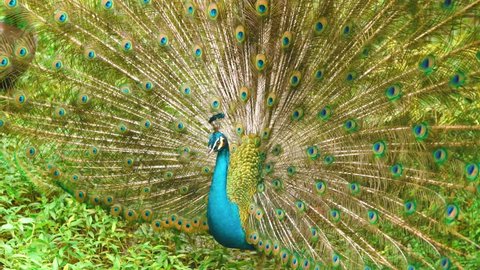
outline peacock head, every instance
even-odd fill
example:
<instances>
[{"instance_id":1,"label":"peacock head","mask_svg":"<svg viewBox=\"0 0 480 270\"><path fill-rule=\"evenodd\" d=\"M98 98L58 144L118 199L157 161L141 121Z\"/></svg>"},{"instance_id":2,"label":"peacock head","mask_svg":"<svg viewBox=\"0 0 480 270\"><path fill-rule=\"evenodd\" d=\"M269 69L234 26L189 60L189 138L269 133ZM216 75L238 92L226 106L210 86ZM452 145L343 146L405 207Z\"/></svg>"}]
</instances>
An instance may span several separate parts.
<instances>
[{"instance_id":1,"label":"peacock head","mask_svg":"<svg viewBox=\"0 0 480 270\"><path fill-rule=\"evenodd\" d=\"M210 136L208 145L209 149L208 155L209 154L213 152L218 152L224 149L228 149L228 141L226 137L223 133L219 132L220 127L219 123L221 119L225 118L225 114L221 113L219 113L214 115L209 119L209 123L213 126L214 131Z\"/></svg>"},{"instance_id":2,"label":"peacock head","mask_svg":"<svg viewBox=\"0 0 480 270\"><path fill-rule=\"evenodd\" d=\"M228 141L225 135L222 133L218 131L216 131L210 135L209 141L208 145L209 149L208 155L209 154L213 152L218 152L224 149L228 149Z\"/></svg>"}]
</instances>

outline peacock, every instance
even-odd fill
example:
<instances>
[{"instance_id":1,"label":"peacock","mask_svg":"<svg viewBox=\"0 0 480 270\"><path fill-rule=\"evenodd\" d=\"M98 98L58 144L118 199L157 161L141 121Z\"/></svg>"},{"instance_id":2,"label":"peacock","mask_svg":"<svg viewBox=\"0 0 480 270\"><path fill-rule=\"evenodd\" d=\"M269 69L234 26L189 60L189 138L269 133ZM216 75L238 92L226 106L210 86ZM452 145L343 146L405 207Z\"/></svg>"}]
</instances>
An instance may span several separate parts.
<instances>
[{"instance_id":1,"label":"peacock","mask_svg":"<svg viewBox=\"0 0 480 270\"><path fill-rule=\"evenodd\" d=\"M480 190L480 0L113 0L5 0L1 2L0 75L0 135L16 138L16 146L10 150L22 171L42 190L60 189L91 206L98 206L134 226L147 223L153 231L174 230L187 234L209 234L223 247L254 251L282 269L463 269L465 260L474 260L480 251L480 235L466 235L461 232L468 203Z\"/></svg>"}]
</instances>

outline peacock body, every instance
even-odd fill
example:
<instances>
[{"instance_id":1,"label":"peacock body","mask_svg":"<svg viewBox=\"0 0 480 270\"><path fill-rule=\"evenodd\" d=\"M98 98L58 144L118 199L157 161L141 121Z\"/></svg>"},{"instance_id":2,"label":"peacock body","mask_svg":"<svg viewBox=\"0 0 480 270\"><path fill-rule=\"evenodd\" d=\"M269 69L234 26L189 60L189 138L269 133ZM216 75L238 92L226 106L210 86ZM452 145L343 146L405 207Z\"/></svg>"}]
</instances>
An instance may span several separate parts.
<instances>
[{"instance_id":1,"label":"peacock body","mask_svg":"<svg viewBox=\"0 0 480 270\"><path fill-rule=\"evenodd\" d=\"M191 234L210 233L218 243L231 248L252 249L291 269L438 269L463 268L462 257L473 259L480 249L478 236L463 235L458 228L469 225L462 222L462 209L478 190L480 135L480 38L480 0L342 0L234 0L230 1L90 0L5 0L2 4L2 35L0 41L0 134L17 138L17 148L12 151L20 167L38 186L47 190L59 187L73 195L78 201L100 206L133 224L149 223L154 231L173 229ZM469 249L455 247L445 239L461 243Z\"/></svg>"}]
</instances>

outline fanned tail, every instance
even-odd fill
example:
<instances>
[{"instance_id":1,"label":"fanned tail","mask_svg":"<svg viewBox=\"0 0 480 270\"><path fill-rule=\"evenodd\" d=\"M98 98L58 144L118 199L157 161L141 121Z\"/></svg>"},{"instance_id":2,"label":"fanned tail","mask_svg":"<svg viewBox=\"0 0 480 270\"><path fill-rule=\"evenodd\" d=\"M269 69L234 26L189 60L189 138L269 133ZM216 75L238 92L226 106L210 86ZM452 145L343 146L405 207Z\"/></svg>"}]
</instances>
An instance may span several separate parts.
<instances>
[{"instance_id":1,"label":"fanned tail","mask_svg":"<svg viewBox=\"0 0 480 270\"><path fill-rule=\"evenodd\" d=\"M248 239L263 254L295 269L321 269L325 267L351 269L373 269L462 268L462 257L479 248L478 239L463 233L463 212L472 193L478 193L480 128L479 89L480 61L479 0L446 1L370 0L365 1L257 0L214 1L86 0L42 1L26 0L2 2L8 19L2 23L18 34L0 39L0 79L4 89L0 94L0 131L22 137L16 153L23 167L72 193L80 201L103 206L114 215L122 216L133 223L149 222L155 230L173 227L185 232L203 232L209 230L205 217L207 195L215 161L206 152L211 115L223 112L226 116L220 128L231 142L233 155L227 186L231 200L239 205ZM463 247L446 243L451 238ZM22 47L26 49L28 57L21 58ZM25 22L33 28L21 28Z\"/></svg>"}]
</instances>

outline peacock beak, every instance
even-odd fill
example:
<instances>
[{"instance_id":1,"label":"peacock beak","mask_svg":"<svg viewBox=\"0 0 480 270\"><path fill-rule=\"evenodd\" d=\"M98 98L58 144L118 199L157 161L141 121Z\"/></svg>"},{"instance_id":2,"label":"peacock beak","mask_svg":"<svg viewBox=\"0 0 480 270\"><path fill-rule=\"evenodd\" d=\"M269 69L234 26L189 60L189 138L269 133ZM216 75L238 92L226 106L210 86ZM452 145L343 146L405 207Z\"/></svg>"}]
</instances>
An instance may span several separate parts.
<instances>
[{"instance_id":1,"label":"peacock beak","mask_svg":"<svg viewBox=\"0 0 480 270\"><path fill-rule=\"evenodd\" d=\"M213 147L209 148L209 149L207 153L207 155L209 155L214 151L214 147Z\"/></svg>"}]
</instances>

